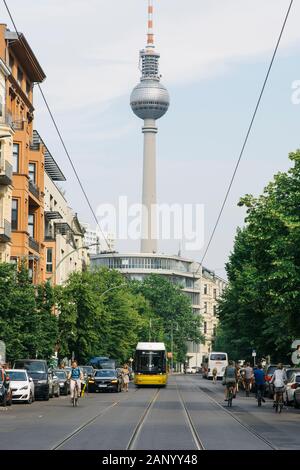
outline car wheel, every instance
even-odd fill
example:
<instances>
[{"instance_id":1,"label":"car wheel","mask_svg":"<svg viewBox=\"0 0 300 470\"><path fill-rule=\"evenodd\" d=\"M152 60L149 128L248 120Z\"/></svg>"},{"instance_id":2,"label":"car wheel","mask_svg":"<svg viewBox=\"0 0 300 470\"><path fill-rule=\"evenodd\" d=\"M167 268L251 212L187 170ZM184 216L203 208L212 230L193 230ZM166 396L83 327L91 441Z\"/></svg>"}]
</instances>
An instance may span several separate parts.
<instances>
[{"instance_id":1,"label":"car wheel","mask_svg":"<svg viewBox=\"0 0 300 470\"><path fill-rule=\"evenodd\" d=\"M30 392L29 399L27 400L27 404L32 404L33 400L32 396L32 392Z\"/></svg>"},{"instance_id":2,"label":"car wheel","mask_svg":"<svg viewBox=\"0 0 300 470\"><path fill-rule=\"evenodd\" d=\"M8 406L7 405L7 398L6 396L3 398L2 405L4 407Z\"/></svg>"},{"instance_id":3,"label":"car wheel","mask_svg":"<svg viewBox=\"0 0 300 470\"><path fill-rule=\"evenodd\" d=\"M297 401L296 403L295 399L293 403L294 407L294 408L299 409L299 405Z\"/></svg>"},{"instance_id":4,"label":"car wheel","mask_svg":"<svg viewBox=\"0 0 300 470\"><path fill-rule=\"evenodd\" d=\"M9 400L7 400L7 406L11 406L12 404L12 396L11 394Z\"/></svg>"},{"instance_id":5,"label":"car wheel","mask_svg":"<svg viewBox=\"0 0 300 470\"><path fill-rule=\"evenodd\" d=\"M44 401L49 401L50 396L49 392L45 395L44 396Z\"/></svg>"}]
</instances>

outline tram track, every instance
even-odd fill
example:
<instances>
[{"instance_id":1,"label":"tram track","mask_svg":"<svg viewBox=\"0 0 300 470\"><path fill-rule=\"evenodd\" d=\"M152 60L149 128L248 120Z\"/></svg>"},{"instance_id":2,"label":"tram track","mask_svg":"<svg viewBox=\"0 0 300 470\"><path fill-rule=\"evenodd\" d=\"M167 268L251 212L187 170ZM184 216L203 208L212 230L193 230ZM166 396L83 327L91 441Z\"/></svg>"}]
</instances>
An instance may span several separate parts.
<instances>
[{"instance_id":1,"label":"tram track","mask_svg":"<svg viewBox=\"0 0 300 470\"><path fill-rule=\"evenodd\" d=\"M196 446L197 450L205 450L204 444L200 438L192 419L188 409L185 403L182 395L179 389L177 381L176 382L176 386L178 395L185 415L186 421L190 429L194 442Z\"/></svg>"},{"instance_id":2,"label":"tram track","mask_svg":"<svg viewBox=\"0 0 300 470\"><path fill-rule=\"evenodd\" d=\"M137 424L135 428L127 445L126 450L135 450L135 446L138 439L140 433L145 422L160 393L161 389L160 388L156 390L156 392L148 404L147 408L146 409Z\"/></svg>"},{"instance_id":3,"label":"tram track","mask_svg":"<svg viewBox=\"0 0 300 470\"><path fill-rule=\"evenodd\" d=\"M50 450L58 450L64 445L75 437L77 436L83 431L91 425L98 419L100 418L107 413L107 412L120 404L125 402L131 398L130 394L129 396L124 399L121 399L111 404L103 409L96 415L92 418L91 418L83 424L70 433L63 439L61 440L53 446ZM135 393L139 391L139 389L137 389L133 392Z\"/></svg>"},{"instance_id":4,"label":"tram track","mask_svg":"<svg viewBox=\"0 0 300 470\"><path fill-rule=\"evenodd\" d=\"M226 413L232 417L238 424L250 434L266 444L270 449L275 450L279 450L279 448L277 447L268 440L265 438L249 425L243 422L231 411L228 408L221 404L215 399L207 392L205 387L200 386L198 387L203 395L207 396L210 401L216 405Z\"/></svg>"}]
</instances>

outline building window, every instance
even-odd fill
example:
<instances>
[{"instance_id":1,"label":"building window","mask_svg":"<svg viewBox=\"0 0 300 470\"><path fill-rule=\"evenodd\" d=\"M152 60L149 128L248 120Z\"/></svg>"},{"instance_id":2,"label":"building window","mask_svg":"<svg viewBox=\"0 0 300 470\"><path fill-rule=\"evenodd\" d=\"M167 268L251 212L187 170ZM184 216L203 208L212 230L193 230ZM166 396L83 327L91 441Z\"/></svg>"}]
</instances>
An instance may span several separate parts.
<instances>
[{"instance_id":1,"label":"building window","mask_svg":"<svg viewBox=\"0 0 300 470\"><path fill-rule=\"evenodd\" d=\"M26 93L28 96L31 90L31 85L26 79Z\"/></svg>"},{"instance_id":2,"label":"building window","mask_svg":"<svg viewBox=\"0 0 300 470\"><path fill-rule=\"evenodd\" d=\"M11 226L12 230L18 230L18 200L16 199L12 199L12 211L11 222Z\"/></svg>"},{"instance_id":3,"label":"building window","mask_svg":"<svg viewBox=\"0 0 300 470\"><path fill-rule=\"evenodd\" d=\"M216 301L217 298L217 289L214 289L213 292L213 296Z\"/></svg>"},{"instance_id":4,"label":"building window","mask_svg":"<svg viewBox=\"0 0 300 470\"><path fill-rule=\"evenodd\" d=\"M213 336L216 337L216 326L214 326L213 329Z\"/></svg>"},{"instance_id":5,"label":"building window","mask_svg":"<svg viewBox=\"0 0 300 470\"><path fill-rule=\"evenodd\" d=\"M13 171L14 173L18 173L19 171L19 144L14 143L13 146Z\"/></svg>"},{"instance_id":6,"label":"building window","mask_svg":"<svg viewBox=\"0 0 300 470\"><path fill-rule=\"evenodd\" d=\"M47 248L46 263L46 272L48 273L52 273L53 269L53 249L51 248Z\"/></svg>"},{"instance_id":7,"label":"building window","mask_svg":"<svg viewBox=\"0 0 300 470\"><path fill-rule=\"evenodd\" d=\"M204 322L204 334L207 334L207 322Z\"/></svg>"},{"instance_id":8,"label":"building window","mask_svg":"<svg viewBox=\"0 0 300 470\"><path fill-rule=\"evenodd\" d=\"M0 117L3 117L4 115L4 108L3 103L4 105L4 100L2 95L0 95Z\"/></svg>"},{"instance_id":9,"label":"building window","mask_svg":"<svg viewBox=\"0 0 300 470\"><path fill-rule=\"evenodd\" d=\"M36 163L29 163L29 178L31 182L35 184L36 182Z\"/></svg>"},{"instance_id":10,"label":"building window","mask_svg":"<svg viewBox=\"0 0 300 470\"><path fill-rule=\"evenodd\" d=\"M34 239L35 238L34 235L35 230L34 229L35 221L34 214L30 214L29 212L28 219L28 228L29 236Z\"/></svg>"},{"instance_id":11,"label":"building window","mask_svg":"<svg viewBox=\"0 0 300 470\"><path fill-rule=\"evenodd\" d=\"M10 53L9 55L9 65L10 69L12 69L14 65L14 59L12 55Z\"/></svg>"},{"instance_id":12,"label":"building window","mask_svg":"<svg viewBox=\"0 0 300 470\"><path fill-rule=\"evenodd\" d=\"M206 283L204 286L204 295L207 295L208 293L208 286Z\"/></svg>"},{"instance_id":13,"label":"building window","mask_svg":"<svg viewBox=\"0 0 300 470\"><path fill-rule=\"evenodd\" d=\"M217 315L217 305L214 305L213 307L213 311L214 315Z\"/></svg>"},{"instance_id":14,"label":"building window","mask_svg":"<svg viewBox=\"0 0 300 470\"><path fill-rule=\"evenodd\" d=\"M19 68L21 67L18 67L17 76L17 80L19 85L22 86L23 76L23 71Z\"/></svg>"},{"instance_id":15,"label":"building window","mask_svg":"<svg viewBox=\"0 0 300 470\"><path fill-rule=\"evenodd\" d=\"M208 313L208 303L206 302L204 302L204 313Z\"/></svg>"}]
</instances>

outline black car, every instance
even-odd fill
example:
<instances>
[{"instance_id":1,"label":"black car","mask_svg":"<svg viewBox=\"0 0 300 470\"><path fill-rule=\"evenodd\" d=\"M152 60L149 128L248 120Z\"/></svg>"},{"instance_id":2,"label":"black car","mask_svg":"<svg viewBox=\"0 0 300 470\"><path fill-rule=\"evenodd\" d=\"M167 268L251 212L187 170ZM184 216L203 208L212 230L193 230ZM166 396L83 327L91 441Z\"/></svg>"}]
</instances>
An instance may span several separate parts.
<instances>
[{"instance_id":1,"label":"black car","mask_svg":"<svg viewBox=\"0 0 300 470\"><path fill-rule=\"evenodd\" d=\"M94 390L97 392L104 391L108 391L121 392L122 388L122 378L120 374L114 369L100 369L95 372L94 379Z\"/></svg>"},{"instance_id":2,"label":"black car","mask_svg":"<svg viewBox=\"0 0 300 470\"><path fill-rule=\"evenodd\" d=\"M68 372L63 369L58 369L53 371L56 377L57 376L60 389L60 394L63 395L68 395L70 392L70 382L68 378Z\"/></svg>"},{"instance_id":3,"label":"black car","mask_svg":"<svg viewBox=\"0 0 300 470\"><path fill-rule=\"evenodd\" d=\"M9 377L2 368L1 370L0 368L0 405L5 406L3 407L10 406L11 406L12 402L12 393L10 389L9 382Z\"/></svg>"},{"instance_id":4,"label":"black car","mask_svg":"<svg viewBox=\"0 0 300 470\"><path fill-rule=\"evenodd\" d=\"M26 369L29 377L33 379L34 384L35 396L36 400L40 398L47 401L50 395L53 391L52 386L52 380L51 371L48 370L48 366L46 360L21 359L15 361L13 368L16 369Z\"/></svg>"}]
</instances>

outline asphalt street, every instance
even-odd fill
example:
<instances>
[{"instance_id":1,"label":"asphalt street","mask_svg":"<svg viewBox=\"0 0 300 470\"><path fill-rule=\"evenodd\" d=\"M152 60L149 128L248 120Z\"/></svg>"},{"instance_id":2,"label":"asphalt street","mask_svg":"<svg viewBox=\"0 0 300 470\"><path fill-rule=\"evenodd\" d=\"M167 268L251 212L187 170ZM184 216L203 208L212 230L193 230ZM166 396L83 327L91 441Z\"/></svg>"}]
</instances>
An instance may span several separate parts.
<instances>
[{"instance_id":1,"label":"asphalt street","mask_svg":"<svg viewBox=\"0 0 300 470\"><path fill-rule=\"evenodd\" d=\"M6 409L0 407L0 437L2 449L39 450L43 449L78 450L123 450L127 449L144 450L203 450L245 450L300 449L300 432L299 434L300 411L292 408L285 408L281 414L275 414L270 399L259 409L253 394L248 399L242 391L234 401L232 408L228 410L224 401L224 389L220 382L216 384L206 380L200 375L172 375L166 388L137 388L131 383L128 393L97 393L89 394L82 398L77 408L73 408L68 397L53 398L49 402L37 401L30 405L14 404Z\"/></svg>"}]
</instances>

